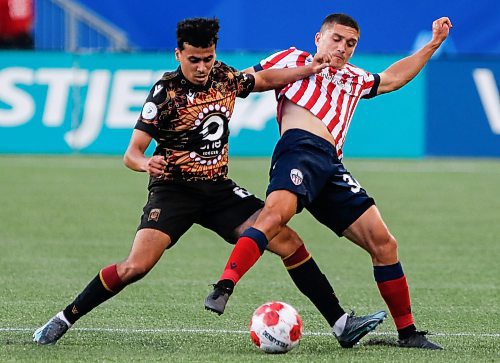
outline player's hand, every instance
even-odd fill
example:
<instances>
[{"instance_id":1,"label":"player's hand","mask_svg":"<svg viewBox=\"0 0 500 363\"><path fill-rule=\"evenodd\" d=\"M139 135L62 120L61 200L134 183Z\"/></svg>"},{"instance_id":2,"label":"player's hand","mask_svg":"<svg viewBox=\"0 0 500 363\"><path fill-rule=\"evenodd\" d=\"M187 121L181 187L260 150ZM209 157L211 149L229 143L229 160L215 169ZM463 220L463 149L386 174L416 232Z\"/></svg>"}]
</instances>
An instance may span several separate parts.
<instances>
[{"instance_id":1,"label":"player's hand","mask_svg":"<svg viewBox=\"0 0 500 363\"><path fill-rule=\"evenodd\" d=\"M319 73L325 68L329 66L332 59L332 54L330 53L325 53L319 52L314 55L313 60L311 64L311 66L313 69L314 73Z\"/></svg>"},{"instance_id":2,"label":"player's hand","mask_svg":"<svg viewBox=\"0 0 500 363\"><path fill-rule=\"evenodd\" d=\"M150 175L154 177L160 177L163 175L166 168L167 163L165 160L164 156L160 155L154 155L154 156L148 159L147 159L145 167L146 172Z\"/></svg>"},{"instance_id":3,"label":"player's hand","mask_svg":"<svg viewBox=\"0 0 500 363\"><path fill-rule=\"evenodd\" d=\"M449 32L452 27L451 20L447 17L443 17L434 21L432 25L433 39L433 41L438 42L436 43L441 44L448 36Z\"/></svg>"}]
</instances>

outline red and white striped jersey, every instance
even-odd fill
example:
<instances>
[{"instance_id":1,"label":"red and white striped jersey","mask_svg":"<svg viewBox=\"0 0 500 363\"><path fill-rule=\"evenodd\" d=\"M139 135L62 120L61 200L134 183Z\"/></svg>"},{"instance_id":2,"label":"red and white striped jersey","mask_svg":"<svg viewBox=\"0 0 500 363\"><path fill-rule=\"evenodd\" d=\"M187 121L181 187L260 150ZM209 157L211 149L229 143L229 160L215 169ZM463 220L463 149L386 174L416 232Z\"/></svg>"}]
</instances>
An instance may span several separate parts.
<instances>
[{"instance_id":1,"label":"red and white striped jersey","mask_svg":"<svg viewBox=\"0 0 500 363\"><path fill-rule=\"evenodd\" d=\"M338 156L342 158L342 149L353 114L360 98L370 98L376 95L380 78L378 74L372 74L349 63L341 69L331 67L323 69L321 73L309 77L295 82L277 92L278 106L278 122L281 122L280 108L285 97L296 104L305 108L322 121L334 138ZM253 66L256 71L272 68L292 68L312 63L313 57L310 53L293 48L278 52L261 61L259 65Z\"/></svg>"}]
</instances>

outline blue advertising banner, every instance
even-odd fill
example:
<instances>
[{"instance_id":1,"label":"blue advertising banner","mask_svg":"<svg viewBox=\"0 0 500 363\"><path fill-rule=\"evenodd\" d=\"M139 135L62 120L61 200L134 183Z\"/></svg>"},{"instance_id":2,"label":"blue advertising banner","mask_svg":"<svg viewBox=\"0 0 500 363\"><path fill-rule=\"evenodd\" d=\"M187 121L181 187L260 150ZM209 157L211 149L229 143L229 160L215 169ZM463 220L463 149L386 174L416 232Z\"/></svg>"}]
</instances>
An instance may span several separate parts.
<instances>
[{"instance_id":1,"label":"blue advertising banner","mask_svg":"<svg viewBox=\"0 0 500 363\"><path fill-rule=\"evenodd\" d=\"M0 58L0 153L58 153L121 154L125 151L133 128L152 84L167 70L174 70L178 65L172 54L89 54L10 52L3 52ZM420 157L423 153L423 128L424 76L420 75L404 89L395 93L361 101L354 116L344 151L346 157ZM245 99L238 99L230 123L230 154L240 156L270 156L279 135L276 120L276 104L274 92L252 93ZM391 56L355 56L356 64L373 72L381 71L399 58ZM217 54L221 60L239 69L243 69L253 65L268 54L223 54Z\"/></svg>"},{"instance_id":2,"label":"blue advertising banner","mask_svg":"<svg viewBox=\"0 0 500 363\"><path fill-rule=\"evenodd\" d=\"M493 157L500 156L500 100L498 86L500 79L500 62L475 60L437 60L429 64L427 70L428 75L427 90L427 107L426 154L433 156L470 156Z\"/></svg>"},{"instance_id":3,"label":"blue advertising banner","mask_svg":"<svg viewBox=\"0 0 500 363\"><path fill-rule=\"evenodd\" d=\"M353 157L422 157L424 153L425 133L424 135L425 97L424 91L426 77L425 72L421 72L417 77L400 90L387 94L380 95L372 99L361 100L354 114L344 148L344 154L346 158ZM402 57L390 56L356 56L353 63L373 73L381 72Z\"/></svg>"}]
</instances>

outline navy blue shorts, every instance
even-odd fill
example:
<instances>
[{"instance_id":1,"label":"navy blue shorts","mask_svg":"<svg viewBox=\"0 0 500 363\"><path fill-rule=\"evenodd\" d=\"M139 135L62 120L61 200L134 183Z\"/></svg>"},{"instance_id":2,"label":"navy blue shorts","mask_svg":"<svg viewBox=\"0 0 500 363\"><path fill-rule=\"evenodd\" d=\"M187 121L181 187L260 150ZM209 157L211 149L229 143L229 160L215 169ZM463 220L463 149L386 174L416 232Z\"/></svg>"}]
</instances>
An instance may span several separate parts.
<instances>
[{"instance_id":1,"label":"navy blue shorts","mask_svg":"<svg viewBox=\"0 0 500 363\"><path fill-rule=\"evenodd\" d=\"M346 169L338 158L335 147L324 139L301 129L292 129L285 132L277 144L272 157L270 175L270 181L267 191L267 195L276 190L288 190L298 196L298 213L305 207L317 220L331 229L339 236L371 206L375 204L373 200Z\"/></svg>"}]
</instances>

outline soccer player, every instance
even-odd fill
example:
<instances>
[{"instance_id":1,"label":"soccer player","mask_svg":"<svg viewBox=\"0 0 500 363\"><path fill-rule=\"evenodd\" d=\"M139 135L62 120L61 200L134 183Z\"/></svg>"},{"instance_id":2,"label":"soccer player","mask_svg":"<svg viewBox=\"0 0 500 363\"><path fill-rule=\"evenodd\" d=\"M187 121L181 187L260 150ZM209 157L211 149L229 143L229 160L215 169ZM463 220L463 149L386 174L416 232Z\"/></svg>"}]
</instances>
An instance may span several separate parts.
<instances>
[{"instance_id":1,"label":"soccer player","mask_svg":"<svg viewBox=\"0 0 500 363\"><path fill-rule=\"evenodd\" d=\"M307 66L292 69L264 71L254 75L240 72L214 59L219 27L218 19L194 18L178 23L176 58L181 64L176 71L166 73L153 87L144 105L124 157L125 165L134 171L147 172L150 176L148 200L129 255L124 261L104 267L74 300L34 333L34 341L40 344L54 344L79 319L94 308L118 293L126 286L144 277L158 261L166 249L171 248L184 233L195 223L212 230L228 241L234 244L242 232L254 223L264 203L228 178L228 124L231 118L236 97L245 97L252 91L260 91L283 87L287 84L319 72L333 59L328 53L318 53ZM296 285L317 307L329 323L342 331L337 340L344 346L352 346L364 335L382 322L386 315L383 311L371 315L356 317L347 315L340 305L329 282L321 272L295 232L286 227L261 250L247 252L260 254L266 248L284 258L284 263ZM153 157L146 157L145 152L153 139L158 143Z\"/></svg>"},{"instance_id":2,"label":"soccer player","mask_svg":"<svg viewBox=\"0 0 500 363\"><path fill-rule=\"evenodd\" d=\"M400 346L433 349L443 349L438 345L431 342L425 337L425 332L417 331L412 314L409 291L405 275L398 257L396 240L384 223L374 201L342 164L342 149L353 113L360 98L369 98L399 89L415 77L447 37L452 24L446 17L435 20L432 25L433 37L428 43L415 53L393 64L382 73L373 74L348 63L356 48L360 35L360 28L355 20L344 14L332 14L326 17L315 39L318 52L334 52L334 61L320 73L287 85L278 94L278 119L280 126L281 137L274 150L271 165L270 178L265 205L253 226L243 233L236 244L218 283L204 302L210 306L217 305L221 314L228 299L221 299L219 289L223 287L230 290L255 262L260 254L246 252L262 250L285 226L294 215L305 208L320 222L328 227L339 236L344 236L368 252L371 256L375 280L381 295L388 306L398 331ZM255 66L253 70L291 68L310 63L312 59L308 53L293 48L272 55Z\"/></svg>"}]
</instances>

